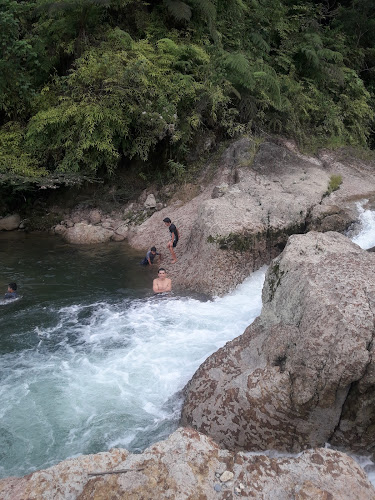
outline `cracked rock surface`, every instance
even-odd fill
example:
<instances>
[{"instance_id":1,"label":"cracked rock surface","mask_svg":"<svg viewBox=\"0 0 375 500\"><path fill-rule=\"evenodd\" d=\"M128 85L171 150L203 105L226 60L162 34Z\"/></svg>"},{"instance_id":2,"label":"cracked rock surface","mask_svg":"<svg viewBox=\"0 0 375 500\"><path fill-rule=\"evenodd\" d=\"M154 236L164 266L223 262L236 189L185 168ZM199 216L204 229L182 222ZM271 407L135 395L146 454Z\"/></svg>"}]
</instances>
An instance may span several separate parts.
<instances>
[{"instance_id":1,"label":"cracked rock surface","mask_svg":"<svg viewBox=\"0 0 375 500\"><path fill-rule=\"evenodd\" d=\"M143 499L204 500L231 500L237 498L255 498L261 500L308 500L354 500L375 500L375 491L361 468L348 456L337 451L318 448L304 452L298 457L271 458L267 456L232 452L221 449L209 438L191 429L180 428L166 440L155 444L140 454L132 454L124 450L113 450L109 452L66 460L49 469L31 474L22 478L9 478L0 480L0 496L2 500L99 500L120 499L139 500ZM112 472L118 470L124 472L90 476L91 472Z\"/></svg>"},{"instance_id":2,"label":"cracked rock surface","mask_svg":"<svg viewBox=\"0 0 375 500\"><path fill-rule=\"evenodd\" d=\"M261 314L245 332L209 357L200 367L185 389L186 397L182 413L182 425L189 425L210 436L217 442L229 449L261 450L276 449L296 452L312 446L323 446L327 441L362 452L373 451L375 439L375 370L373 341L375 329L375 255L361 249L344 236L333 232L321 233L311 232L305 235L292 235L283 253L272 262L267 272L262 296L263 306Z\"/></svg>"}]
</instances>

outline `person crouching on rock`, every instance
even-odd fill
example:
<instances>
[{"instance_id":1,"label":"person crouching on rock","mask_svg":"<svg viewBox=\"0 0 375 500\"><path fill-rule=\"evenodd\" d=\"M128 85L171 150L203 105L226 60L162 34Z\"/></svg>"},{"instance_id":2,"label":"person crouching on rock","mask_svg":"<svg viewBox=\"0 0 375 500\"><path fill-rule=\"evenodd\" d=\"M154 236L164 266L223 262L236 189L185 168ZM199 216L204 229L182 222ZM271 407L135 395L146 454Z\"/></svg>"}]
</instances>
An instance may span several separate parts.
<instances>
[{"instance_id":1,"label":"person crouching on rock","mask_svg":"<svg viewBox=\"0 0 375 500\"><path fill-rule=\"evenodd\" d=\"M154 279L153 282L153 289L154 293L160 293L167 292L171 291L172 286L171 279L167 278L167 274L165 269L161 267L158 271L158 278Z\"/></svg>"},{"instance_id":2,"label":"person crouching on rock","mask_svg":"<svg viewBox=\"0 0 375 500\"><path fill-rule=\"evenodd\" d=\"M148 265L152 265L154 260L156 256L159 256L159 261L160 263L162 258L161 253L156 252L156 248L154 245L147 253L145 257L141 262L141 265L147 266Z\"/></svg>"},{"instance_id":3,"label":"person crouching on rock","mask_svg":"<svg viewBox=\"0 0 375 500\"><path fill-rule=\"evenodd\" d=\"M177 259L174 249L176 246L179 239L179 232L175 225L171 222L171 219L167 217L163 219L163 221L167 227L168 227L171 234L171 240L168 242L167 247L169 250L171 254L172 258L172 264L176 263Z\"/></svg>"}]
</instances>

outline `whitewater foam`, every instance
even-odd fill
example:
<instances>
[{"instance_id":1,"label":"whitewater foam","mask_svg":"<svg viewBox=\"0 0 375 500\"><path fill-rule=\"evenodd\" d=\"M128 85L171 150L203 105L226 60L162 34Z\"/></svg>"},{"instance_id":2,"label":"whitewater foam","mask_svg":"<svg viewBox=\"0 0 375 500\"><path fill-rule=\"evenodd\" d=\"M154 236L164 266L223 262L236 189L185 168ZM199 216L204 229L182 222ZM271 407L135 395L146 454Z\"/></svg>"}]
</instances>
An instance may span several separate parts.
<instances>
[{"instance_id":1,"label":"whitewater foam","mask_svg":"<svg viewBox=\"0 0 375 500\"><path fill-rule=\"evenodd\" d=\"M1 475L21 475L37 468L45 468L70 456L99 452L114 446L122 446L134 451L140 451L153 442L169 435L177 426L181 403L179 392L204 360L228 341L241 334L261 311L261 294L266 268L255 273L233 292L222 298L204 301L189 297L153 297L113 302L100 301L88 304L74 304L61 308L49 307L43 309L45 321L33 328L38 341L35 347L3 355L1 397L4 403L1 410L3 434L0 430L0 444L6 445L11 451L1 469Z\"/></svg>"}]
</instances>

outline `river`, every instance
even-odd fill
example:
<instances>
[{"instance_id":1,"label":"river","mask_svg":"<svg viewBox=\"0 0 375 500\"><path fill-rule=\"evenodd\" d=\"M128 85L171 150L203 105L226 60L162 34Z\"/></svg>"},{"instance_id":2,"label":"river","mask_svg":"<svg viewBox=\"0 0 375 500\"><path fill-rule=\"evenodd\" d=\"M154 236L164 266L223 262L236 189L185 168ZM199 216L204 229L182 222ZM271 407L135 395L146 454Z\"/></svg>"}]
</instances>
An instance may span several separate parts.
<instances>
[{"instance_id":1,"label":"river","mask_svg":"<svg viewBox=\"0 0 375 500\"><path fill-rule=\"evenodd\" d=\"M71 246L54 237L21 233L2 233L0 237L1 282L6 292L6 284L11 281L18 282L20 298L14 302L4 301L0 304L0 374L1 378L0 477L25 474L38 469L48 467L68 457L104 451L112 447L125 447L132 451L140 451L152 443L166 437L177 428L181 402L180 391L206 357L245 330L261 311L261 290L266 269L256 272L231 294L214 300L185 293L164 297L152 295L151 287L156 271L139 265L142 256L121 243L84 247Z\"/></svg>"},{"instance_id":2,"label":"river","mask_svg":"<svg viewBox=\"0 0 375 500\"><path fill-rule=\"evenodd\" d=\"M234 291L224 297L211 300L206 297L181 292L167 296L154 296L150 290L155 270L139 266L141 255L122 243L83 247L72 246L55 237L16 232L0 234L0 283L5 294L7 282L18 282L20 298L15 301L0 301L0 419L0 477L24 475L35 470L49 467L69 457L105 451L112 447L123 447L138 453L152 443L165 438L177 428L181 405L181 390L199 366L210 354L241 333L259 315L261 308L261 292L266 269L258 270ZM375 245L375 213L364 210L359 204L361 227L350 235L364 249ZM361 463L374 478L372 461L360 456Z\"/></svg>"}]
</instances>

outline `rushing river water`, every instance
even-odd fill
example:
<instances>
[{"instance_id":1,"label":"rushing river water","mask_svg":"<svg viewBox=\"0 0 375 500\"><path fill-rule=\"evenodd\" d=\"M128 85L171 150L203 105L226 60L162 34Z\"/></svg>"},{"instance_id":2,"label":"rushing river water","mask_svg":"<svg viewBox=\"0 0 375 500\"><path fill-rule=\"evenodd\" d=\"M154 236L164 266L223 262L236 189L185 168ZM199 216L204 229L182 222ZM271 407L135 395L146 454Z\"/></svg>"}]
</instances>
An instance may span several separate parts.
<instances>
[{"instance_id":1,"label":"rushing river water","mask_svg":"<svg viewBox=\"0 0 375 500\"><path fill-rule=\"evenodd\" d=\"M141 451L151 443L166 437L177 427L181 404L180 391L202 362L213 352L244 331L261 311L261 293L265 272L264 268L256 272L232 293L213 300L180 292L167 296L152 296L151 285L156 270L139 267L140 256L124 244L116 243L84 248L69 245L54 237L12 233L0 235L0 282L5 293L8 281L17 281L21 298L13 302L0 301L0 401L0 477L25 474L40 468L46 468L68 457L108 450L112 447L124 447L132 451ZM357 242L365 249L375 245L375 214L361 209L362 228Z\"/></svg>"},{"instance_id":2,"label":"rushing river water","mask_svg":"<svg viewBox=\"0 0 375 500\"><path fill-rule=\"evenodd\" d=\"M126 245L116 243L89 248L84 248L67 245L57 238L12 233L0 235L1 282L5 293L7 283L13 279L19 284L20 300L0 304L1 395L0 418L0 476L19 475L50 466L68 457L103 451L115 446L139 452L153 442L166 437L177 427L181 400L179 392L208 355L242 332L261 311L261 292L265 270L258 271L233 293L215 300L190 295L152 296L151 285L156 270L139 266L141 255L132 253Z\"/></svg>"}]
</instances>

